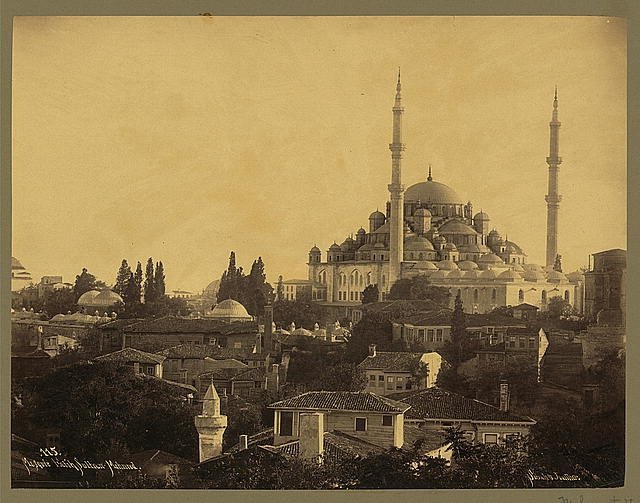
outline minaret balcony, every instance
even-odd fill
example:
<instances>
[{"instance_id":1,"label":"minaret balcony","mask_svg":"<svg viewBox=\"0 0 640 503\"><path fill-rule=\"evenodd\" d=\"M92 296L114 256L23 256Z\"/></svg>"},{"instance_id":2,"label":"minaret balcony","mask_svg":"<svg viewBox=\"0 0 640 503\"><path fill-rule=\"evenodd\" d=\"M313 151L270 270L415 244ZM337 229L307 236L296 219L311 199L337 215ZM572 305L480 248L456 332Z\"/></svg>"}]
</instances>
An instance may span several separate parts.
<instances>
[{"instance_id":1,"label":"minaret balcony","mask_svg":"<svg viewBox=\"0 0 640 503\"><path fill-rule=\"evenodd\" d=\"M551 165L558 165L562 163L562 157L558 156L556 157L548 157L546 158L546 162Z\"/></svg>"}]
</instances>

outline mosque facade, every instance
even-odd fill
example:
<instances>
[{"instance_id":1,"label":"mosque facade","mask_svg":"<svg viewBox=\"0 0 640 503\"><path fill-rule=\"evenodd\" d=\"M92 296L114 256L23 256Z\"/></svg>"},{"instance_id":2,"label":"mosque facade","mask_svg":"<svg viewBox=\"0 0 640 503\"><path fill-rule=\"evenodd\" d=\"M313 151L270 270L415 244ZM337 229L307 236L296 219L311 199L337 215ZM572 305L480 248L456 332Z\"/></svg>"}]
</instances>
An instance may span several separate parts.
<instances>
[{"instance_id":1,"label":"mosque facade","mask_svg":"<svg viewBox=\"0 0 640 503\"><path fill-rule=\"evenodd\" d=\"M314 300L343 305L361 303L364 288L372 284L377 285L381 300L385 300L392 285L399 279L425 275L433 285L449 288L452 301L459 291L467 312L483 313L500 306L514 306L525 303L545 309L550 298L558 295L571 303L578 311L582 311L584 277L579 271L566 275L556 270L548 263L544 266L528 263L526 254L519 245L503 236L492 226L490 216L483 211L475 212L472 203L461 198L454 189L434 179L430 166L427 179L405 188L401 178L402 156L405 146L402 140L402 120L401 83L398 75L393 113L393 127L392 142L389 146L392 159L391 182L388 186L390 197L384 213L377 210L369 215L368 230L362 227L339 244L335 242L329 247L324 258L317 245L310 249L308 260L308 278L316 293ZM553 255L557 252L557 218L559 197L556 198L558 154L558 115L556 93L551 124L551 149L549 159L550 194L547 198L551 223L548 227L547 243L551 245Z\"/></svg>"}]
</instances>

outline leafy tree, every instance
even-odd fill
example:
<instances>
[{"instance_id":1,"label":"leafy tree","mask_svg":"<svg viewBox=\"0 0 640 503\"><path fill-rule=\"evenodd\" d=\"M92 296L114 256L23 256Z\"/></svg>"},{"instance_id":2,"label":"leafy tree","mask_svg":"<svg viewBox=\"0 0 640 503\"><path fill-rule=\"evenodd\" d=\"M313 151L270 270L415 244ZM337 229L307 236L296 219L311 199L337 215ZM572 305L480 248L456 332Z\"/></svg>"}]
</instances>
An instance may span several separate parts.
<instances>
[{"instance_id":1,"label":"leafy tree","mask_svg":"<svg viewBox=\"0 0 640 503\"><path fill-rule=\"evenodd\" d=\"M95 276L88 272L87 268L83 268L81 274L76 276L76 279L73 288L73 292L75 296L75 300L77 301L81 295L91 290L96 289L98 285Z\"/></svg>"},{"instance_id":2,"label":"leafy tree","mask_svg":"<svg viewBox=\"0 0 640 503\"><path fill-rule=\"evenodd\" d=\"M154 267L153 260L150 256L147 262L145 271L144 290L144 300L145 304L154 302L157 299L156 284L154 277Z\"/></svg>"},{"instance_id":3,"label":"leafy tree","mask_svg":"<svg viewBox=\"0 0 640 503\"><path fill-rule=\"evenodd\" d=\"M228 424L223 436L223 451L238 443L240 434L252 435L260 431L263 427L261 410L260 406L255 404L246 402L237 396L228 397L226 405L222 407L221 413L227 416L228 420Z\"/></svg>"},{"instance_id":4,"label":"leafy tree","mask_svg":"<svg viewBox=\"0 0 640 503\"><path fill-rule=\"evenodd\" d=\"M54 290L47 292L44 297L43 308L49 317L58 314L65 314L69 312L75 312L77 308L76 299L73 291L69 288L61 288L63 289Z\"/></svg>"},{"instance_id":5,"label":"leafy tree","mask_svg":"<svg viewBox=\"0 0 640 503\"><path fill-rule=\"evenodd\" d=\"M120 267L117 274L115 283L113 291L117 293L124 298L128 283L132 272L130 267L128 264L126 259L123 259Z\"/></svg>"},{"instance_id":6,"label":"leafy tree","mask_svg":"<svg viewBox=\"0 0 640 503\"><path fill-rule=\"evenodd\" d=\"M161 297L165 295L166 286L165 285L165 277L163 263L160 261L156 263L156 267L154 276L155 288L155 293L156 299Z\"/></svg>"},{"instance_id":7,"label":"leafy tree","mask_svg":"<svg viewBox=\"0 0 640 503\"><path fill-rule=\"evenodd\" d=\"M377 302L379 297L379 290L376 284L371 284L366 287L363 291L362 304L367 304Z\"/></svg>"},{"instance_id":8,"label":"leafy tree","mask_svg":"<svg viewBox=\"0 0 640 503\"><path fill-rule=\"evenodd\" d=\"M322 319L322 312L319 307L309 301L297 300L293 301L285 300L275 302L273 306L274 312L274 322L279 326L288 327L292 321L299 327L303 327L311 329L315 323Z\"/></svg>"},{"instance_id":9,"label":"leafy tree","mask_svg":"<svg viewBox=\"0 0 640 503\"><path fill-rule=\"evenodd\" d=\"M61 444L67 455L93 459L117 458L128 453L149 449L161 449L189 459L195 459L197 455L198 438L193 419L198 412L197 407L189 405L181 395L182 390L162 380L134 373L133 368L109 363L80 364L60 368L43 377L25 380L22 396L23 407L18 411L13 425L15 433L41 441L41 432L49 428L59 429L61 433Z\"/></svg>"},{"instance_id":10,"label":"leafy tree","mask_svg":"<svg viewBox=\"0 0 640 503\"><path fill-rule=\"evenodd\" d=\"M557 320L561 318L565 318L571 316L573 312L573 308L570 303L559 296L554 296L549 299L547 311L548 316L552 319Z\"/></svg>"},{"instance_id":11,"label":"leafy tree","mask_svg":"<svg viewBox=\"0 0 640 503\"><path fill-rule=\"evenodd\" d=\"M448 307L450 294L447 288L432 285L426 276L421 275L410 279L404 278L397 281L392 285L387 298L390 300L430 300L444 307Z\"/></svg>"}]
</instances>

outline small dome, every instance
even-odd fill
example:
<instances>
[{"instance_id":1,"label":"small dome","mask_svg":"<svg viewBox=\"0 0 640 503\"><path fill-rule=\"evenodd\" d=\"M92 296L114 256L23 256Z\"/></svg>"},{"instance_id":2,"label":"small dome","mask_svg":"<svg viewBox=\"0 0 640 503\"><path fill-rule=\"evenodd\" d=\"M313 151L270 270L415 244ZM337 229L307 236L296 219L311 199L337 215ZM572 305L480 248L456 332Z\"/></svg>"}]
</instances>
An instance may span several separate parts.
<instances>
[{"instance_id":1,"label":"small dome","mask_svg":"<svg viewBox=\"0 0 640 503\"><path fill-rule=\"evenodd\" d=\"M500 257L493 253L489 253L482 256L478 259L478 263L487 264L497 264L504 263L502 259Z\"/></svg>"},{"instance_id":2,"label":"small dome","mask_svg":"<svg viewBox=\"0 0 640 503\"><path fill-rule=\"evenodd\" d=\"M252 316L248 314L246 308L240 303L232 299L226 299L217 304L213 309L209 316L214 318L232 320L253 320Z\"/></svg>"},{"instance_id":3,"label":"small dome","mask_svg":"<svg viewBox=\"0 0 640 503\"><path fill-rule=\"evenodd\" d=\"M383 222L386 218L386 217L383 213L379 211L374 211L376 212L371 213L369 217L369 220L383 220Z\"/></svg>"},{"instance_id":4,"label":"small dome","mask_svg":"<svg viewBox=\"0 0 640 503\"><path fill-rule=\"evenodd\" d=\"M373 245L371 243L367 243L363 245L357 250L360 252L364 252L369 251L373 249Z\"/></svg>"},{"instance_id":5,"label":"small dome","mask_svg":"<svg viewBox=\"0 0 640 503\"><path fill-rule=\"evenodd\" d=\"M354 241L352 238L348 237L340 246L341 251L346 252L350 251L353 247Z\"/></svg>"},{"instance_id":6,"label":"small dome","mask_svg":"<svg viewBox=\"0 0 640 503\"><path fill-rule=\"evenodd\" d=\"M553 270L547 274L547 280L550 282L558 283L563 282L568 282L566 277L563 273Z\"/></svg>"},{"instance_id":7,"label":"small dome","mask_svg":"<svg viewBox=\"0 0 640 503\"><path fill-rule=\"evenodd\" d=\"M330 246L329 251L340 251L340 246L336 243L335 242Z\"/></svg>"},{"instance_id":8,"label":"small dome","mask_svg":"<svg viewBox=\"0 0 640 503\"><path fill-rule=\"evenodd\" d=\"M438 269L440 270L435 271L431 274L430 279L443 279L447 278L450 271L448 270L442 269Z\"/></svg>"},{"instance_id":9,"label":"small dome","mask_svg":"<svg viewBox=\"0 0 640 503\"><path fill-rule=\"evenodd\" d=\"M524 277L525 280L530 281L535 281L533 282L544 280L546 279L545 273L540 270L537 270L531 269L529 270L525 270Z\"/></svg>"},{"instance_id":10,"label":"small dome","mask_svg":"<svg viewBox=\"0 0 640 503\"><path fill-rule=\"evenodd\" d=\"M415 211L414 216L423 217L431 217L432 215L432 213L426 208L420 208Z\"/></svg>"},{"instance_id":11,"label":"small dome","mask_svg":"<svg viewBox=\"0 0 640 503\"><path fill-rule=\"evenodd\" d=\"M512 268L513 270L520 273L524 273L525 271L525 270L522 265L518 264L516 264L512 266Z\"/></svg>"},{"instance_id":12,"label":"small dome","mask_svg":"<svg viewBox=\"0 0 640 503\"><path fill-rule=\"evenodd\" d=\"M493 269L489 269L481 272L478 277L481 279L492 280L497 278L498 277L498 273L494 270Z\"/></svg>"},{"instance_id":13,"label":"small dome","mask_svg":"<svg viewBox=\"0 0 640 503\"><path fill-rule=\"evenodd\" d=\"M500 235L496 229L493 229L489 232L488 236L491 237L500 237Z\"/></svg>"},{"instance_id":14,"label":"small dome","mask_svg":"<svg viewBox=\"0 0 640 503\"><path fill-rule=\"evenodd\" d=\"M454 261L450 260L442 260L436 264L440 270L457 270L458 268L457 264Z\"/></svg>"},{"instance_id":15,"label":"small dome","mask_svg":"<svg viewBox=\"0 0 640 503\"><path fill-rule=\"evenodd\" d=\"M490 219L487 213L486 213L482 211L478 213L473 217L474 222L483 221L489 221Z\"/></svg>"},{"instance_id":16,"label":"small dome","mask_svg":"<svg viewBox=\"0 0 640 503\"><path fill-rule=\"evenodd\" d=\"M360 227L357 232L358 235L362 235L367 233L366 232L364 228Z\"/></svg>"},{"instance_id":17,"label":"small dome","mask_svg":"<svg viewBox=\"0 0 640 503\"><path fill-rule=\"evenodd\" d=\"M464 276L465 278L465 272L460 270L451 270L448 275L447 277L450 279L462 279Z\"/></svg>"},{"instance_id":18,"label":"small dome","mask_svg":"<svg viewBox=\"0 0 640 503\"><path fill-rule=\"evenodd\" d=\"M407 238L404 242L404 251L432 251L434 250L433 246L429 240L423 237L419 236L414 236Z\"/></svg>"},{"instance_id":19,"label":"small dome","mask_svg":"<svg viewBox=\"0 0 640 503\"><path fill-rule=\"evenodd\" d=\"M93 302L94 298L101 293L99 290L91 290L82 294L78 299L77 303L79 306L83 306L96 305Z\"/></svg>"},{"instance_id":20,"label":"small dome","mask_svg":"<svg viewBox=\"0 0 640 503\"><path fill-rule=\"evenodd\" d=\"M459 246L458 249L460 252L467 253L476 253L478 254L483 253L479 245L471 243L472 244L464 244Z\"/></svg>"},{"instance_id":21,"label":"small dome","mask_svg":"<svg viewBox=\"0 0 640 503\"><path fill-rule=\"evenodd\" d=\"M526 263L521 265L525 271L543 271L543 269L541 265L530 263Z\"/></svg>"},{"instance_id":22,"label":"small dome","mask_svg":"<svg viewBox=\"0 0 640 503\"><path fill-rule=\"evenodd\" d=\"M386 249L385 245L383 243L379 242L378 242L374 244L374 249Z\"/></svg>"},{"instance_id":23,"label":"small dome","mask_svg":"<svg viewBox=\"0 0 640 503\"><path fill-rule=\"evenodd\" d=\"M478 270L478 266L475 262L467 260L466 261L462 261L457 263L459 269L466 271L473 270Z\"/></svg>"},{"instance_id":24,"label":"small dome","mask_svg":"<svg viewBox=\"0 0 640 503\"><path fill-rule=\"evenodd\" d=\"M514 270L508 269L499 274L498 278L502 280L511 281L517 281L522 279L522 276Z\"/></svg>"},{"instance_id":25,"label":"small dome","mask_svg":"<svg viewBox=\"0 0 640 503\"><path fill-rule=\"evenodd\" d=\"M316 246L315 245L310 249L310 253L321 253L320 249Z\"/></svg>"},{"instance_id":26,"label":"small dome","mask_svg":"<svg viewBox=\"0 0 640 503\"><path fill-rule=\"evenodd\" d=\"M453 243L448 243L444 246L444 250L447 251L457 251L457 248L455 244Z\"/></svg>"},{"instance_id":27,"label":"small dome","mask_svg":"<svg viewBox=\"0 0 640 503\"><path fill-rule=\"evenodd\" d=\"M439 268L433 262L429 261L418 261L415 266L416 268L424 270L436 271Z\"/></svg>"},{"instance_id":28,"label":"small dome","mask_svg":"<svg viewBox=\"0 0 640 503\"><path fill-rule=\"evenodd\" d=\"M473 269L465 271L465 275L464 277L465 279L474 280L479 278L480 273L478 270L474 270Z\"/></svg>"},{"instance_id":29,"label":"small dome","mask_svg":"<svg viewBox=\"0 0 640 503\"><path fill-rule=\"evenodd\" d=\"M441 235L438 235L433 239L434 243L446 243L446 239L445 237Z\"/></svg>"},{"instance_id":30,"label":"small dome","mask_svg":"<svg viewBox=\"0 0 640 503\"><path fill-rule=\"evenodd\" d=\"M312 332L308 330L301 327L296 329L290 334L293 336L313 336Z\"/></svg>"},{"instance_id":31,"label":"small dome","mask_svg":"<svg viewBox=\"0 0 640 503\"><path fill-rule=\"evenodd\" d=\"M505 250L507 253L514 254L523 254L523 252L521 248L515 243L510 241L505 241Z\"/></svg>"}]
</instances>

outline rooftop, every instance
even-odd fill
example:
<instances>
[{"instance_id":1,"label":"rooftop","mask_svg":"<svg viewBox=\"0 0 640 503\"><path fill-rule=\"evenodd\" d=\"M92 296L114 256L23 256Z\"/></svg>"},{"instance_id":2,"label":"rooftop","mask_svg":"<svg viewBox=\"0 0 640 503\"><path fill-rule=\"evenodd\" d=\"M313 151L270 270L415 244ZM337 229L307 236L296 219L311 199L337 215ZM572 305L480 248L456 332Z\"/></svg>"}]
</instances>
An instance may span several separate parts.
<instances>
[{"instance_id":1,"label":"rooftop","mask_svg":"<svg viewBox=\"0 0 640 503\"><path fill-rule=\"evenodd\" d=\"M279 409L329 410L361 411L366 412L393 413L401 413L409 409L410 405L376 395L372 393L339 391L312 391L300 395L271 404L268 408Z\"/></svg>"},{"instance_id":2,"label":"rooftop","mask_svg":"<svg viewBox=\"0 0 640 503\"><path fill-rule=\"evenodd\" d=\"M149 353L133 348L128 347L111 353L96 357L95 360L100 361L104 361L128 363L159 364L161 364L166 357L156 354Z\"/></svg>"},{"instance_id":3,"label":"rooftop","mask_svg":"<svg viewBox=\"0 0 640 503\"><path fill-rule=\"evenodd\" d=\"M358 365L359 368L366 369L380 369L388 371L403 372L409 372L417 366L424 353L416 352L390 352L376 351L375 356L369 356Z\"/></svg>"},{"instance_id":4,"label":"rooftop","mask_svg":"<svg viewBox=\"0 0 640 503\"><path fill-rule=\"evenodd\" d=\"M257 333L258 328L256 323L252 321L229 323L220 320L201 318L183 318L171 316L167 316L161 318L146 320L136 323L127 327L127 332L136 333L211 333L226 335L236 333Z\"/></svg>"},{"instance_id":5,"label":"rooftop","mask_svg":"<svg viewBox=\"0 0 640 503\"><path fill-rule=\"evenodd\" d=\"M480 421L535 423L531 418L506 412L483 402L476 400L436 387L421 390L394 394L388 396L410 406L405 418L417 420L457 420Z\"/></svg>"}]
</instances>

